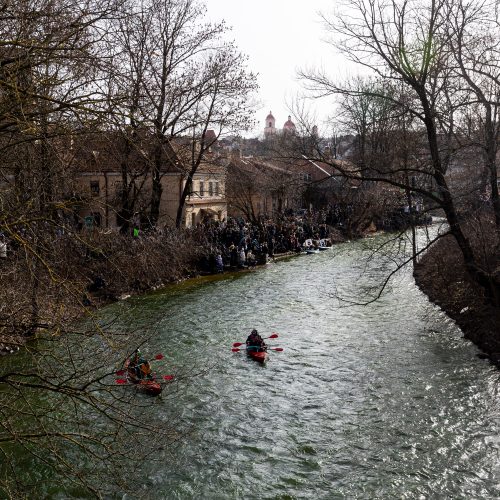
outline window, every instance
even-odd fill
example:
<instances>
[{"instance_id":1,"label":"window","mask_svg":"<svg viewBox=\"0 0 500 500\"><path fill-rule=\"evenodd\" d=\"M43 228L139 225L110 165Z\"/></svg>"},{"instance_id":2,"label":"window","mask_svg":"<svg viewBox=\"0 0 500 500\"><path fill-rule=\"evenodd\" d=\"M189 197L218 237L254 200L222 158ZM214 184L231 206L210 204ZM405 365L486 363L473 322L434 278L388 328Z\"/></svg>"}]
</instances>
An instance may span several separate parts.
<instances>
[{"instance_id":1,"label":"window","mask_svg":"<svg viewBox=\"0 0 500 500\"><path fill-rule=\"evenodd\" d=\"M204 196L204 181L200 181L199 186L199 196L202 197Z\"/></svg>"},{"instance_id":2,"label":"window","mask_svg":"<svg viewBox=\"0 0 500 500\"><path fill-rule=\"evenodd\" d=\"M100 190L99 181L90 181L90 189L92 196L98 196L100 192Z\"/></svg>"},{"instance_id":3,"label":"window","mask_svg":"<svg viewBox=\"0 0 500 500\"><path fill-rule=\"evenodd\" d=\"M209 196L211 196L212 197L214 193L213 190L213 182L209 182Z\"/></svg>"},{"instance_id":4,"label":"window","mask_svg":"<svg viewBox=\"0 0 500 500\"><path fill-rule=\"evenodd\" d=\"M219 188L219 182L215 182L215 196L219 196L220 193Z\"/></svg>"}]
</instances>

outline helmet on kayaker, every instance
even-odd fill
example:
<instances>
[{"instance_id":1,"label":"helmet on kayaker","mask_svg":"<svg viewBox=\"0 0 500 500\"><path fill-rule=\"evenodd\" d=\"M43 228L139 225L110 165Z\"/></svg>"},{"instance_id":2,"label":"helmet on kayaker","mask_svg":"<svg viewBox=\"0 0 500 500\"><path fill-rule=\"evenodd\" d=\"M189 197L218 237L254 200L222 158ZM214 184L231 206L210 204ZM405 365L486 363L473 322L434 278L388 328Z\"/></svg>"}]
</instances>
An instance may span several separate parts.
<instances>
[{"instance_id":1,"label":"helmet on kayaker","mask_svg":"<svg viewBox=\"0 0 500 500\"><path fill-rule=\"evenodd\" d=\"M132 354L129 359L129 362L134 365L135 365L138 363L141 356L140 350L138 349L136 349Z\"/></svg>"},{"instance_id":2,"label":"helmet on kayaker","mask_svg":"<svg viewBox=\"0 0 500 500\"><path fill-rule=\"evenodd\" d=\"M258 334L258 331L255 329L254 328L251 332L251 334L256 335Z\"/></svg>"}]
</instances>

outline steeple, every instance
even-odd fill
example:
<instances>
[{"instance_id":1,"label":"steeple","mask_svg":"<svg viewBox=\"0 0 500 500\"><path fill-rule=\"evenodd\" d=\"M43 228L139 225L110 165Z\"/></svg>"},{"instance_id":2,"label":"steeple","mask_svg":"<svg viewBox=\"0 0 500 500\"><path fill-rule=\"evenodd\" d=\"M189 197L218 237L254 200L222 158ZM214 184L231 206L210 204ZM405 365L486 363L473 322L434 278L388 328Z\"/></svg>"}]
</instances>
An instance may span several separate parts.
<instances>
[{"instance_id":1,"label":"steeple","mask_svg":"<svg viewBox=\"0 0 500 500\"><path fill-rule=\"evenodd\" d=\"M276 134L277 131L275 125L275 118L272 113L271 110L265 120L265 123L264 134L266 138L272 135Z\"/></svg>"}]
</instances>

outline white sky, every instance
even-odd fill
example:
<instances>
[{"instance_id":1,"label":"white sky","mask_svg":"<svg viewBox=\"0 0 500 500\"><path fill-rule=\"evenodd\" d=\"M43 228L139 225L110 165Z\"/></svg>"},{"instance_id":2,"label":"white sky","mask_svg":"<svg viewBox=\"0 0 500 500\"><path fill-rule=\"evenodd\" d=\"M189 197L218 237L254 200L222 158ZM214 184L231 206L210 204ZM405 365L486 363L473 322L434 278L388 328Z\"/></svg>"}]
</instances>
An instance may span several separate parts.
<instances>
[{"instance_id":1,"label":"white sky","mask_svg":"<svg viewBox=\"0 0 500 500\"><path fill-rule=\"evenodd\" d=\"M263 131L265 118L271 109L276 119L276 126L281 129L289 113L287 105L291 104L302 90L296 76L297 68L326 67L330 73L334 74L345 65L340 57L335 55L334 48L322 41L327 36L318 12L330 13L337 3L333 0L205 0L208 18L214 21L225 20L228 25L232 27L231 37L242 52L249 56L248 68L258 74L260 108L255 115L257 123L253 136ZM319 105L316 100L311 106L317 117L317 123L321 132L323 123L331 109L326 103Z\"/></svg>"}]
</instances>

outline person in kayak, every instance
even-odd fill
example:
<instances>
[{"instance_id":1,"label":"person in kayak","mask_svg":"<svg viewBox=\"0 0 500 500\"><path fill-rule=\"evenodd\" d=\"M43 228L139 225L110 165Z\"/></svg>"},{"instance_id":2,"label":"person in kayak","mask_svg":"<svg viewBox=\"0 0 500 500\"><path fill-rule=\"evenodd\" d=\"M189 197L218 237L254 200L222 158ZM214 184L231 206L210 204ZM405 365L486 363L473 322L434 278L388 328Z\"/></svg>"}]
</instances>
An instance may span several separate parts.
<instances>
[{"instance_id":1,"label":"person in kayak","mask_svg":"<svg viewBox=\"0 0 500 500\"><path fill-rule=\"evenodd\" d=\"M267 350L267 346L262 338L256 329L253 329L246 341L246 345L248 350L250 350L258 352L262 352Z\"/></svg>"},{"instance_id":2,"label":"person in kayak","mask_svg":"<svg viewBox=\"0 0 500 500\"><path fill-rule=\"evenodd\" d=\"M151 371L151 367L149 363L146 359L142 357L140 351L137 349L130 358L128 366L129 374L139 380L148 379L152 379Z\"/></svg>"}]
</instances>

